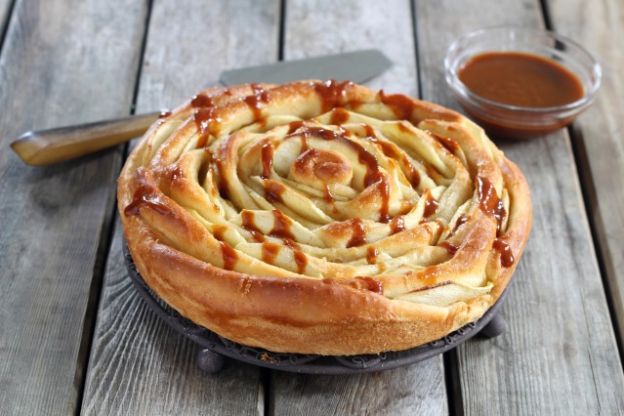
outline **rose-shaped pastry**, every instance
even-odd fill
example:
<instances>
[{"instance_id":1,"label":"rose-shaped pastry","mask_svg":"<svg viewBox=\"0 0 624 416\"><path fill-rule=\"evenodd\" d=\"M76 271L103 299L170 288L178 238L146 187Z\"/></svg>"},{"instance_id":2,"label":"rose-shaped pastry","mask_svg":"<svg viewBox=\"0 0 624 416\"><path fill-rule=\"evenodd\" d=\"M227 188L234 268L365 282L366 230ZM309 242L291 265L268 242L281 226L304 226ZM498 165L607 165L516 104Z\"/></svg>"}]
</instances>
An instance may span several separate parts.
<instances>
[{"instance_id":1,"label":"rose-shaped pastry","mask_svg":"<svg viewBox=\"0 0 624 416\"><path fill-rule=\"evenodd\" d=\"M407 349L435 340L482 316L504 290L523 250L531 224L531 205L528 187L520 170L502 154L478 126L456 112L402 95L390 95L347 82L304 81L279 86L254 84L206 90L153 125L129 157L119 179L118 202L128 246L141 275L153 291L184 316L233 341L274 351L342 355Z\"/></svg>"}]
</instances>

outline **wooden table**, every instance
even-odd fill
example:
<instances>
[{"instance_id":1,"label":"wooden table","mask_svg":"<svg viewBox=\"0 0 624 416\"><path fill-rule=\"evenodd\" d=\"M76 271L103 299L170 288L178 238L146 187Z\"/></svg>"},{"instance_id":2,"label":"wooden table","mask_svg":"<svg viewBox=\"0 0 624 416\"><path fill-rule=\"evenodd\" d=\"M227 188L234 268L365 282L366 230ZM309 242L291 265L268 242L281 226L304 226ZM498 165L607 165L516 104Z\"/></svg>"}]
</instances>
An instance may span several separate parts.
<instances>
[{"instance_id":1,"label":"wooden table","mask_svg":"<svg viewBox=\"0 0 624 416\"><path fill-rule=\"evenodd\" d=\"M617 0L586 2L582 0L359 1L301 0L174 1L98 0L0 0L0 410L4 415L67 414L296 414L555 415L624 414L624 375L621 362L624 328L624 153L624 47L624 3ZM474 340L449 353L409 367L381 373L343 377L293 375L232 363L219 375L204 374L195 365L196 346L171 331L145 305L128 279L121 257L121 230L115 214L115 181L128 149L122 147L48 169L23 166L7 144L23 130L90 121L174 106L203 87L214 84L223 69L371 47L381 48L395 63L394 67L369 85L414 95L455 108L443 78L442 60L450 40L475 28L505 24L553 28L578 40L598 56L605 71L604 85L595 104L572 128L529 142L500 144L507 155L522 167L530 182L534 203L534 225L531 239L515 275L504 311L509 326L506 334L493 340Z\"/></svg>"}]
</instances>

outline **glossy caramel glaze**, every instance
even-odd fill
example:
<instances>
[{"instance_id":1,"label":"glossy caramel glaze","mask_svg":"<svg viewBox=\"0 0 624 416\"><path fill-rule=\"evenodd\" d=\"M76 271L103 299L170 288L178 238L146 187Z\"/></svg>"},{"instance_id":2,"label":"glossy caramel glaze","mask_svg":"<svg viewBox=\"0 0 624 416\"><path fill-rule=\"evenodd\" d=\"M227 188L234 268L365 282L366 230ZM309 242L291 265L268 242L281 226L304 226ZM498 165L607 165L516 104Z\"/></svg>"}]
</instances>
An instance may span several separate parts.
<instances>
[{"instance_id":1,"label":"glossy caramel glaze","mask_svg":"<svg viewBox=\"0 0 624 416\"><path fill-rule=\"evenodd\" d=\"M529 53L510 51L506 52L489 52L478 54L467 61L458 72L458 77L471 91L480 96L496 102L525 107L538 108L559 106L571 103L583 97L584 92L582 84L578 77L569 70L552 59Z\"/></svg>"},{"instance_id":2,"label":"glossy caramel glaze","mask_svg":"<svg viewBox=\"0 0 624 416\"><path fill-rule=\"evenodd\" d=\"M520 51L483 52L469 59L458 71L458 77L470 92L476 96L494 103L476 104L470 101L460 101L466 112L484 127L489 134L496 138L506 138L523 139L544 135L571 123L577 114L557 115L560 109L582 99L585 93L582 83L578 76L558 62L550 58Z\"/></svg>"}]
</instances>

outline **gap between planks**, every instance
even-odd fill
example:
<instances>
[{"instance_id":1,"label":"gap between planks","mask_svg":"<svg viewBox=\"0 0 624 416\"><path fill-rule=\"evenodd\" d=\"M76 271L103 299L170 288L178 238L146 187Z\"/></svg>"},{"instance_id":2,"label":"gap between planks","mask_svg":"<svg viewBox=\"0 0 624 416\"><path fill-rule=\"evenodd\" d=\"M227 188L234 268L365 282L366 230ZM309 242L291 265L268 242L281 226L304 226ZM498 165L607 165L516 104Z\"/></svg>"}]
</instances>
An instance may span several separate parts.
<instances>
[{"instance_id":1,"label":"gap between planks","mask_svg":"<svg viewBox=\"0 0 624 416\"><path fill-rule=\"evenodd\" d=\"M86 376L95 329L95 324L100 305L104 276L112 245L117 215L116 202L116 186L110 190L107 202L107 210L108 214L103 221L95 262L94 269L83 326L76 370L75 384L79 385L75 411L75 415L80 415L83 404ZM136 105L142 70L152 8L154 0L148 0L145 13L144 26L135 78L133 94L129 114L134 115L136 111ZM116 147L121 148L120 163L115 167L115 171L119 173L128 155L129 142Z\"/></svg>"},{"instance_id":2,"label":"gap between planks","mask_svg":"<svg viewBox=\"0 0 624 416\"><path fill-rule=\"evenodd\" d=\"M268 0L259 5L255 3L242 5L246 9L252 9L246 19L234 14L241 5L209 7L198 1L183 1L174 6L162 1L155 3L151 10L152 16L148 29L146 51L143 55L142 73L137 81L140 85L134 102L139 111L148 110L160 103L167 101L173 103L206 86L206 75L211 83L216 82L218 71L234 66L268 63L263 61L268 56L276 58L279 40L279 2ZM194 358L197 345L180 337L171 337L169 331L159 334L165 336L169 334L168 351L185 348L174 361L184 360L184 366L163 370L156 370L143 375L141 380L135 380L136 374L124 376L117 373L111 373L112 380L123 385L127 383L137 388L135 394L126 401L115 396L116 388L103 385L96 379L110 367L104 361L121 358L118 352L107 358L108 352L101 349L107 346L106 329L99 328L112 322L98 322L113 310L102 305L99 310L98 320L83 403L83 412L88 413L98 412L104 409L124 409L128 406L145 409L163 409L181 405L175 401L180 397L149 396L163 390L162 386L151 389L149 385L158 384L156 380L150 381L149 376L163 377L165 381L170 377L180 377L188 386L175 394L201 392L196 401L187 401L186 406L192 410L206 409L199 399L210 396L223 382L230 383L236 379L241 388L248 385L243 379L250 380L251 374L260 374L260 369L233 363L224 373L216 376L213 382L198 378ZM221 13L232 27L232 33L220 31L223 37L221 48L231 47L231 43L239 41L237 36L257 25L265 35L271 32L272 45L268 48L268 39L254 50L250 49L247 57L237 55L230 57L219 50L206 52L206 42L201 42L202 25L197 25L204 15L204 20L214 20L214 15ZM141 300L129 294L134 292L134 288L120 279L125 270L118 258L121 232L117 221L116 236L109 258L109 272L116 272L105 278L105 287L101 304L115 302L115 290L108 285L123 284L129 302L138 308L124 323L145 317L146 310ZM169 42L172 34L174 38L186 35L186 47L195 50L204 48L203 59L194 61L195 71L185 61L186 55L177 53L175 43ZM186 17L189 10L194 11L195 31L183 30L179 24L180 33L175 31L167 36L162 24L164 20L170 23ZM253 394L249 392L254 401L254 412L266 413L265 384L260 379ZM166 326L162 321L145 324L142 330L161 332ZM139 353L144 354L154 353L153 348L141 347ZM262 12L275 4L277 13ZM250 411L249 402L242 400L240 404ZM207 71L196 70L209 64ZM138 352L128 351L129 358ZM145 400L151 400L153 405L145 404ZM232 404L232 409L240 406ZM168 62L169 66L161 66Z\"/></svg>"},{"instance_id":3,"label":"gap between planks","mask_svg":"<svg viewBox=\"0 0 624 416\"><path fill-rule=\"evenodd\" d=\"M1 56L3 49L5 39L8 32L9 25L12 19L15 4L17 0L0 0L0 56Z\"/></svg>"},{"instance_id":4,"label":"gap between planks","mask_svg":"<svg viewBox=\"0 0 624 416\"><path fill-rule=\"evenodd\" d=\"M506 414L547 413L553 409L574 411L616 409L623 404L615 393L622 385L615 342L611 347L611 323L602 297L604 293L597 266L594 262L592 241L585 223L586 215L581 202L574 162L566 132L562 131L545 138L525 143L506 143L502 146L509 156L524 165L534 193L534 231L512 283L514 294L505 304L504 309L523 319L510 319L508 332L494 341L492 349L479 342L463 344L458 351L464 411L470 414ZM521 4L511 1L499 2L439 2L435 6L427 2L417 2L420 23L424 25L421 57L430 58L420 61L428 76L426 97L447 105L455 105L447 90L439 66L448 42L462 33L491 24L523 24L539 28L543 18L538 2ZM577 320L562 319L562 313L580 315ZM545 255L554 249L562 251L556 258ZM576 384L584 382L586 388L579 389ZM542 294L549 297L543 302L539 301ZM563 393L569 400L560 400ZM553 236L566 238L557 241ZM570 393L576 388L581 392Z\"/></svg>"},{"instance_id":5,"label":"gap between planks","mask_svg":"<svg viewBox=\"0 0 624 416\"><path fill-rule=\"evenodd\" d=\"M599 268L611 321L615 335L620 361L624 366L624 343L623 334L618 323L618 318L617 310L615 305L616 289L610 281L609 276L616 280L616 272L613 268L613 261L609 248L609 244L605 237L606 229L600 210L598 206L599 202L594 179L591 174L591 165L585 142L582 128L579 122L575 121L566 128L570 138L571 146L574 157L577 176L579 180L584 205L587 216L595 253ZM553 22L553 17L547 0L539 0L541 7L545 29L556 32L556 26ZM619 318L624 320L624 316Z\"/></svg>"}]
</instances>

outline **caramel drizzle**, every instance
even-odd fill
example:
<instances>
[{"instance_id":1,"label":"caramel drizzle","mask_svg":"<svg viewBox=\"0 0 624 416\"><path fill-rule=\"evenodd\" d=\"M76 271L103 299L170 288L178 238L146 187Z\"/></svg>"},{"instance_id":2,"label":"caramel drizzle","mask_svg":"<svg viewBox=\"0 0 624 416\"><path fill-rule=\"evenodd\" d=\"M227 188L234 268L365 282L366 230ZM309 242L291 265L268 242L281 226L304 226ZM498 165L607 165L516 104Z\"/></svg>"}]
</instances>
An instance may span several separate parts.
<instances>
[{"instance_id":1,"label":"caramel drizzle","mask_svg":"<svg viewBox=\"0 0 624 416\"><path fill-rule=\"evenodd\" d=\"M255 215L253 211L243 210L241 213L242 225L252 236L253 240L257 242L262 242L266 240L262 232L257 227L255 223Z\"/></svg>"},{"instance_id":2,"label":"caramel drizzle","mask_svg":"<svg viewBox=\"0 0 624 416\"><path fill-rule=\"evenodd\" d=\"M375 264L377 260L378 255L378 251L374 246L370 246L367 250L367 263L370 264Z\"/></svg>"},{"instance_id":3,"label":"caramel drizzle","mask_svg":"<svg viewBox=\"0 0 624 416\"><path fill-rule=\"evenodd\" d=\"M237 260L238 256L235 250L225 242L221 242L221 248L223 260L224 263L223 268L227 270L233 270Z\"/></svg>"},{"instance_id":4,"label":"caramel drizzle","mask_svg":"<svg viewBox=\"0 0 624 416\"><path fill-rule=\"evenodd\" d=\"M173 213L169 207L164 202L160 196L154 192L153 188L144 184L143 184L138 187L134 193L132 202L124 208L124 214L127 216L135 216L140 214L140 210L143 206L147 206L161 215L171 216Z\"/></svg>"},{"instance_id":5,"label":"caramel drizzle","mask_svg":"<svg viewBox=\"0 0 624 416\"><path fill-rule=\"evenodd\" d=\"M301 274L305 271L308 261L307 257L303 251L301 251L300 247L293 239L287 238L284 241L284 245L292 250L295 263L296 263L298 273Z\"/></svg>"},{"instance_id":6,"label":"caramel drizzle","mask_svg":"<svg viewBox=\"0 0 624 416\"><path fill-rule=\"evenodd\" d=\"M468 218L466 215L463 214L459 216L453 228L448 237L450 237L455 234L458 229L464 224L467 222Z\"/></svg>"},{"instance_id":7,"label":"caramel drizzle","mask_svg":"<svg viewBox=\"0 0 624 416\"><path fill-rule=\"evenodd\" d=\"M304 125L304 121L300 120L297 121L289 122L288 127L287 135L291 135L300 128Z\"/></svg>"},{"instance_id":8,"label":"caramel drizzle","mask_svg":"<svg viewBox=\"0 0 624 416\"><path fill-rule=\"evenodd\" d=\"M264 179L267 179L271 177L271 173L273 165L273 158L274 152L272 144L269 142L267 142L262 145L261 151L262 167L263 168L261 177Z\"/></svg>"},{"instance_id":9,"label":"caramel drizzle","mask_svg":"<svg viewBox=\"0 0 624 416\"><path fill-rule=\"evenodd\" d=\"M480 209L486 214L493 217L497 223L497 235L501 234L502 222L506 214L503 202L498 196L494 187L488 179L481 176L477 176L476 181L477 193Z\"/></svg>"},{"instance_id":10,"label":"caramel drizzle","mask_svg":"<svg viewBox=\"0 0 624 416\"><path fill-rule=\"evenodd\" d=\"M374 134L366 136L366 140L373 143L379 147L382 151L385 156L395 159L399 159L404 156L400 152L396 150L395 146L388 142L379 139Z\"/></svg>"},{"instance_id":11,"label":"caramel drizzle","mask_svg":"<svg viewBox=\"0 0 624 416\"><path fill-rule=\"evenodd\" d=\"M458 143L454 140L448 137L440 136L435 134L431 134L441 145L447 149L450 153L455 154L460 147Z\"/></svg>"},{"instance_id":12,"label":"caramel drizzle","mask_svg":"<svg viewBox=\"0 0 624 416\"><path fill-rule=\"evenodd\" d=\"M510 245L505 241L500 238L494 239L493 248L500 253L500 257L501 265L506 268L510 267L515 263L515 258L511 249Z\"/></svg>"},{"instance_id":13,"label":"caramel drizzle","mask_svg":"<svg viewBox=\"0 0 624 416\"><path fill-rule=\"evenodd\" d=\"M193 119L200 134L196 148L201 148L205 146L209 135L218 135L219 125L222 119L215 117L216 107L211 97L204 94L197 94L191 101L191 106L196 109L193 115Z\"/></svg>"},{"instance_id":14,"label":"caramel drizzle","mask_svg":"<svg viewBox=\"0 0 624 416\"><path fill-rule=\"evenodd\" d=\"M405 228L404 216L395 216L390 222L390 226L391 234L395 234L404 230Z\"/></svg>"},{"instance_id":15,"label":"caramel drizzle","mask_svg":"<svg viewBox=\"0 0 624 416\"><path fill-rule=\"evenodd\" d=\"M388 181L386 180L385 176L381 175L377 185L381 195L381 205L379 215L379 221L383 223L387 223L390 219L389 212L389 200L390 194Z\"/></svg>"},{"instance_id":16,"label":"caramel drizzle","mask_svg":"<svg viewBox=\"0 0 624 416\"><path fill-rule=\"evenodd\" d=\"M349 120L349 115L348 111L343 108L339 107L334 109L331 116L330 120L330 124L335 125L341 125L345 123Z\"/></svg>"},{"instance_id":17,"label":"caramel drizzle","mask_svg":"<svg viewBox=\"0 0 624 416\"><path fill-rule=\"evenodd\" d=\"M283 239L289 239L294 240L295 238L292 233L291 228L292 220L282 213L282 211L276 209L272 211L274 218L274 224L273 228L269 233L269 235L275 237Z\"/></svg>"},{"instance_id":18,"label":"caramel drizzle","mask_svg":"<svg viewBox=\"0 0 624 416\"><path fill-rule=\"evenodd\" d=\"M425 205L423 213L423 218L427 218L434 214L439 206L439 202L433 198L432 194L428 194L428 196L426 200L425 201Z\"/></svg>"},{"instance_id":19,"label":"caramel drizzle","mask_svg":"<svg viewBox=\"0 0 624 416\"><path fill-rule=\"evenodd\" d=\"M408 161L406 165L408 173L408 178L410 182L410 183L414 189L417 189L420 183L420 175L419 173L413 165L409 162Z\"/></svg>"},{"instance_id":20,"label":"caramel drizzle","mask_svg":"<svg viewBox=\"0 0 624 416\"><path fill-rule=\"evenodd\" d=\"M283 202L282 195L286 190L286 187L282 184L276 181L271 179L264 180L264 188L265 198L269 203Z\"/></svg>"},{"instance_id":21,"label":"caramel drizzle","mask_svg":"<svg viewBox=\"0 0 624 416\"><path fill-rule=\"evenodd\" d=\"M354 102L343 103L345 99L347 89L353 87L353 83L349 81L338 82L335 80L329 80L321 83L315 83L314 87L321 100L321 112L327 112L333 108L341 106L341 104L345 104L347 106L353 106Z\"/></svg>"},{"instance_id":22,"label":"caramel drizzle","mask_svg":"<svg viewBox=\"0 0 624 416\"><path fill-rule=\"evenodd\" d=\"M235 249L225 242L223 237L225 232L227 231L227 227L221 224L213 226L213 234L215 239L219 240L222 254L223 264L224 262L223 269L229 270L233 270L235 265L238 258L238 255Z\"/></svg>"},{"instance_id":23,"label":"caramel drizzle","mask_svg":"<svg viewBox=\"0 0 624 416\"><path fill-rule=\"evenodd\" d=\"M383 287L383 283L379 280L374 279L370 277L364 276L357 276L353 280L349 282L349 287L350 286L356 289L363 289L382 295L384 290Z\"/></svg>"},{"instance_id":24,"label":"caramel drizzle","mask_svg":"<svg viewBox=\"0 0 624 416\"><path fill-rule=\"evenodd\" d=\"M270 264L274 264L274 262L281 248L281 246L275 243L267 242L262 243L262 260L266 263Z\"/></svg>"},{"instance_id":25,"label":"caramel drizzle","mask_svg":"<svg viewBox=\"0 0 624 416\"><path fill-rule=\"evenodd\" d=\"M324 189L324 193L323 197L326 203L327 202L329 204L334 202L334 199L332 195L328 185L326 184L325 183Z\"/></svg>"},{"instance_id":26,"label":"caramel drizzle","mask_svg":"<svg viewBox=\"0 0 624 416\"><path fill-rule=\"evenodd\" d=\"M365 132L366 137L369 138L377 138L373 127L368 124L363 123L362 126Z\"/></svg>"},{"instance_id":27,"label":"caramel drizzle","mask_svg":"<svg viewBox=\"0 0 624 416\"><path fill-rule=\"evenodd\" d=\"M438 245L438 246L443 248L452 256L454 256L458 250L458 246L457 246L453 244L448 241L444 241L439 244Z\"/></svg>"},{"instance_id":28,"label":"caramel drizzle","mask_svg":"<svg viewBox=\"0 0 624 416\"><path fill-rule=\"evenodd\" d=\"M381 102L390 108L395 115L398 120L411 120L412 116L415 106L414 101L410 98L404 95L400 94L396 94L386 95L382 89L379 93Z\"/></svg>"},{"instance_id":29,"label":"caramel drizzle","mask_svg":"<svg viewBox=\"0 0 624 416\"><path fill-rule=\"evenodd\" d=\"M308 261L306 255L300 250L300 246L294 241L295 238L291 230L292 221L279 210L273 210L274 220L274 224L273 228L268 235L284 240L284 245L290 248L293 252L294 261L297 265L297 269L300 274L304 272ZM243 211L241 214L244 228L250 231L255 240L259 242L263 242L262 249L262 258L264 262L272 264L280 250L280 246L276 244L268 242L264 242L265 238L255 224L255 218L253 211Z\"/></svg>"},{"instance_id":30,"label":"caramel drizzle","mask_svg":"<svg viewBox=\"0 0 624 416\"><path fill-rule=\"evenodd\" d=\"M502 267L509 267L514 264L515 258L509 244L501 239L500 235L502 231L502 223L505 217L506 213L503 202L498 196L494 187L486 177L477 176L476 180L477 184L477 193L479 201L479 205L481 210L488 215L493 217L497 223L497 237L494 241L493 248L500 253L500 259Z\"/></svg>"},{"instance_id":31,"label":"caramel drizzle","mask_svg":"<svg viewBox=\"0 0 624 416\"><path fill-rule=\"evenodd\" d=\"M307 140L307 136L303 135L301 137L301 146L300 153L302 153L306 152L309 148L308 142Z\"/></svg>"},{"instance_id":32,"label":"caramel drizzle","mask_svg":"<svg viewBox=\"0 0 624 416\"><path fill-rule=\"evenodd\" d=\"M348 248L360 246L366 243L365 236L365 228L362 219L358 218L350 220L352 227L352 235L346 246Z\"/></svg>"},{"instance_id":33,"label":"caramel drizzle","mask_svg":"<svg viewBox=\"0 0 624 416\"><path fill-rule=\"evenodd\" d=\"M250 84L254 95L250 95L244 98L244 101L252 111L254 116L254 121L258 121L262 120L262 109L266 104L270 98L269 93L265 90L258 84Z\"/></svg>"}]
</instances>

